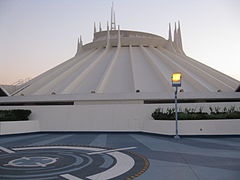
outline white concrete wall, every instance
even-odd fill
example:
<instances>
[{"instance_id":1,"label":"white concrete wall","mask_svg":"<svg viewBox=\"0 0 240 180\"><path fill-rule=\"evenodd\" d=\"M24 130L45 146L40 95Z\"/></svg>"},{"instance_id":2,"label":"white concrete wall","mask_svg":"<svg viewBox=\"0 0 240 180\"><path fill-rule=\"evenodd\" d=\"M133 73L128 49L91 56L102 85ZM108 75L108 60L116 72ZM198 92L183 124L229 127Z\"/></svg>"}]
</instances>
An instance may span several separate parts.
<instances>
[{"instance_id":1,"label":"white concrete wall","mask_svg":"<svg viewBox=\"0 0 240 180\"><path fill-rule=\"evenodd\" d=\"M76 105L54 106L17 106L1 107L1 109L31 109L33 113L29 116L32 121L18 122L8 122L10 123L2 122L1 125L1 134L6 134L27 132L42 131L140 131L147 132L170 135L175 135L175 121L166 121L160 120L156 121L152 119L151 114L158 106L166 108L172 105L131 104L107 104L105 105ZM200 135L207 134L211 135L226 134L240 134L240 120L194 120L196 121L191 120L187 121L179 121L179 135ZM240 103L227 103L223 105L218 103L212 103L204 106L207 110L207 106L229 106L234 105L239 107ZM183 104L182 107L203 107L205 104L200 103L198 104Z\"/></svg>"},{"instance_id":2,"label":"white concrete wall","mask_svg":"<svg viewBox=\"0 0 240 180\"><path fill-rule=\"evenodd\" d=\"M4 122L0 122L0 135L7 134L12 134L23 133L36 132L40 131L39 126L39 122L36 120L30 120L28 121L14 121Z\"/></svg>"},{"instance_id":3,"label":"white concrete wall","mask_svg":"<svg viewBox=\"0 0 240 180\"><path fill-rule=\"evenodd\" d=\"M232 134L233 135L240 134L240 119L229 119L227 120L198 120L180 121L179 126L179 134L188 135L228 135Z\"/></svg>"},{"instance_id":4,"label":"white concrete wall","mask_svg":"<svg viewBox=\"0 0 240 180\"><path fill-rule=\"evenodd\" d=\"M83 106L79 105L77 106L70 106L44 107L37 108L35 112L36 118L40 119L40 126L41 130L46 131L139 131L141 124L141 118L140 109L135 108L134 106L128 105L85 105Z\"/></svg>"},{"instance_id":5,"label":"white concrete wall","mask_svg":"<svg viewBox=\"0 0 240 180\"><path fill-rule=\"evenodd\" d=\"M179 129L179 135L239 135L240 133L240 119L233 119L229 120L187 120L179 121L179 126L178 131ZM152 133L170 135L175 135L175 121L153 120L146 120L145 122L144 120L143 132L147 132Z\"/></svg>"},{"instance_id":6,"label":"white concrete wall","mask_svg":"<svg viewBox=\"0 0 240 180\"><path fill-rule=\"evenodd\" d=\"M143 105L120 104L118 105L114 104L112 105L81 105L67 106L26 106L22 107L16 106L8 107L4 107L4 109L31 109L32 113L30 119L34 120L38 120L41 131L139 131L142 126L143 115L144 113L142 109Z\"/></svg>"},{"instance_id":7,"label":"white concrete wall","mask_svg":"<svg viewBox=\"0 0 240 180\"><path fill-rule=\"evenodd\" d=\"M145 120L143 123L143 127L142 131L144 132L160 134L169 135L174 135L175 133L175 121L157 120L159 121L153 120Z\"/></svg>"}]
</instances>

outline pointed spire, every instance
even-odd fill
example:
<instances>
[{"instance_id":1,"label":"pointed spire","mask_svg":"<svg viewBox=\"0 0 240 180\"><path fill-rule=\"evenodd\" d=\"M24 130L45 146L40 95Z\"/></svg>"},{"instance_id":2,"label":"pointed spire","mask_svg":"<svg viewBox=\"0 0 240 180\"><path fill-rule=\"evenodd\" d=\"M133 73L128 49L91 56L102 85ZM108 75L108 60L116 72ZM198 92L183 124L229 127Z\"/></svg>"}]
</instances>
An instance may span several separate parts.
<instances>
[{"instance_id":1,"label":"pointed spire","mask_svg":"<svg viewBox=\"0 0 240 180\"><path fill-rule=\"evenodd\" d=\"M171 41L172 41L172 36L171 27L171 23L169 23L169 31L168 40Z\"/></svg>"},{"instance_id":2,"label":"pointed spire","mask_svg":"<svg viewBox=\"0 0 240 180\"><path fill-rule=\"evenodd\" d=\"M178 21L178 27L177 31L179 40L179 43L182 47L182 43L181 32L180 25L180 21Z\"/></svg>"},{"instance_id":3,"label":"pointed spire","mask_svg":"<svg viewBox=\"0 0 240 180\"><path fill-rule=\"evenodd\" d=\"M120 48L121 44L121 40L120 29L120 25L118 25L118 45Z\"/></svg>"},{"instance_id":4,"label":"pointed spire","mask_svg":"<svg viewBox=\"0 0 240 180\"><path fill-rule=\"evenodd\" d=\"M109 31L109 22L107 20L107 31Z\"/></svg>"},{"instance_id":5,"label":"pointed spire","mask_svg":"<svg viewBox=\"0 0 240 180\"><path fill-rule=\"evenodd\" d=\"M179 52L179 48L178 43L179 45L179 41L178 38L179 40L178 35L177 28L177 24L175 21L174 26L174 33L173 46L178 54Z\"/></svg>"},{"instance_id":6,"label":"pointed spire","mask_svg":"<svg viewBox=\"0 0 240 180\"><path fill-rule=\"evenodd\" d=\"M177 38L177 26L175 21L174 30L174 41L176 44Z\"/></svg>"},{"instance_id":7,"label":"pointed spire","mask_svg":"<svg viewBox=\"0 0 240 180\"><path fill-rule=\"evenodd\" d=\"M178 21L178 27L177 32L180 37L181 35L180 22L181 21Z\"/></svg>"},{"instance_id":8,"label":"pointed spire","mask_svg":"<svg viewBox=\"0 0 240 180\"><path fill-rule=\"evenodd\" d=\"M78 37L77 44L77 52L79 48L80 43L79 45L79 39Z\"/></svg>"},{"instance_id":9,"label":"pointed spire","mask_svg":"<svg viewBox=\"0 0 240 180\"><path fill-rule=\"evenodd\" d=\"M182 42L181 33L180 25L180 21L178 21L178 26L177 28L177 24L175 21L174 34L174 39L173 43L174 47L175 48L177 53L184 55L185 55L184 51L183 50Z\"/></svg>"},{"instance_id":10,"label":"pointed spire","mask_svg":"<svg viewBox=\"0 0 240 180\"><path fill-rule=\"evenodd\" d=\"M109 24L107 20L107 40L106 38L107 41L106 48L109 48L110 41L110 37Z\"/></svg>"},{"instance_id":11,"label":"pointed spire","mask_svg":"<svg viewBox=\"0 0 240 180\"><path fill-rule=\"evenodd\" d=\"M180 29L180 21L178 19L178 29Z\"/></svg>"},{"instance_id":12,"label":"pointed spire","mask_svg":"<svg viewBox=\"0 0 240 180\"><path fill-rule=\"evenodd\" d=\"M112 31L113 18L113 3L112 1L111 12L111 19L110 23L111 29Z\"/></svg>"},{"instance_id":13,"label":"pointed spire","mask_svg":"<svg viewBox=\"0 0 240 180\"><path fill-rule=\"evenodd\" d=\"M182 54L185 54L183 50L182 40L181 31L180 25L180 21L178 21L178 27L177 31L178 37L178 47L179 47Z\"/></svg>"},{"instance_id":14,"label":"pointed spire","mask_svg":"<svg viewBox=\"0 0 240 180\"><path fill-rule=\"evenodd\" d=\"M101 22L99 22L99 32L101 32L102 31Z\"/></svg>"},{"instance_id":15,"label":"pointed spire","mask_svg":"<svg viewBox=\"0 0 240 180\"><path fill-rule=\"evenodd\" d=\"M107 39L111 39L110 38L109 25L108 21L107 20Z\"/></svg>"},{"instance_id":16,"label":"pointed spire","mask_svg":"<svg viewBox=\"0 0 240 180\"><path fill-rule=\"evenodd\" d=\"M82 36L80 34L80 43L79 43L82 48L83 43L82 40Z\"/></svg>"},{"instance_id":17,"label":"pointed spire","mask_svg":"<svg viewBox=\"0 0 240 180\"><path fill-rule=\"evenodd\" d=\"M94 33L96 33L96 23L94 21Z\"/></svg>"},{"instance_id":18,"label":"pointed spire","mask_svg":"<svg viewBox=\"0 0 240 180\"><path fill-rule=\"evenodd\" d=\"M167 48L165 49L169 49L168 50L173 52L176 53L176 45L174 41L173 42L172 31L171 23L169 23L169 27L168 38L168 42L165 47ZM177 34L175 32L174 30L174 34Z\"/></svg>"},{"instance_id":19,"label":"pointed spire","mask_svg":"<svg viewBox=\"0 0 240 180\"><path fill-rule=\"evenodd\" d=\"M78 37L77 44L77 51L75 56L79 54L82 49L82 39L80 35L80 40Z\"/></svg>"},{"instance_id":20,"label":"pointed spire","mask_svg":"<svg viewBox=\"0 0 240 180\"><path fill-rule=\"evenodd\" d=\"M116 23L115 12L114 13L114 28L116 31Z\"/></svg>"},{"instance_id":21,"label":"pointed spire","mask_svg":"<svg viewBox=\"0 0 240 180\"><path fill-rule=\"evenodd\" d=\"M115 18L114 5L112 1L111 14L111 22L110 27L111 25L111 30L116 30L116 25Z\"/></svg>"}]
</instances>

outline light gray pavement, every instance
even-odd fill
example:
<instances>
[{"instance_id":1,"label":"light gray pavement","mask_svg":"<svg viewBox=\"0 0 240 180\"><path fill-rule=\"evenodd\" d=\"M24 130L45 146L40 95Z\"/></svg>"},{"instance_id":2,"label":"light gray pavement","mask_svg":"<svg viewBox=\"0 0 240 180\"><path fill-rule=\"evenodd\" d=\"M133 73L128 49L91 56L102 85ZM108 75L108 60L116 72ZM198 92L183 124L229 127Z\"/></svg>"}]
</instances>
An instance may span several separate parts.
<instances>
[{"instance_id":1,"label":"light gray pavement","mask_svg":"<svg viewBox=\"0 0 240 180\"><path fill-rule=\"evenodd\" d=\"M141 133L34 133L32 134L28 134L4 136L0 136L0 146L11 149L12 147L33 146L66 145L73 146L78 145L114 148L137 147L134 149L130 149L129 151L138 153L147 158L150 163L149 169L141 175L135 178L137 180L213 180L240 180L240 136L224 136L202 137L183 137L180 139L175 139L172 137ZM113 179L124 179L122 175L121 177ZM125 177L130 177L128 173ZM106 156L105 159L109 159Z\"/></svg>"}]
</instances>

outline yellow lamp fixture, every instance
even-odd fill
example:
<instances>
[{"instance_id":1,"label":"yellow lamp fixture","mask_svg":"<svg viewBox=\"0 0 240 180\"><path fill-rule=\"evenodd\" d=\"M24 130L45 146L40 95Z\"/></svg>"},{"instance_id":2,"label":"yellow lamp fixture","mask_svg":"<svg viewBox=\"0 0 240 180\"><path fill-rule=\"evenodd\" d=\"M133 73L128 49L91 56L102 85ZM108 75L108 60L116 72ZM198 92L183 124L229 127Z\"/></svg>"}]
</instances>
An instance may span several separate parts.
<instances>
[{"instance_id":1,"label":"yellow lamp fixture","mask_svg":"<svg viewBox=\"0 0 240 180\"><path fill-rule=\"evenodd\" d=\"M172 76L172 86L175 87L180 87L181 85L181 83L182 73L173 73Z\"/></svg>"}]
</instances>

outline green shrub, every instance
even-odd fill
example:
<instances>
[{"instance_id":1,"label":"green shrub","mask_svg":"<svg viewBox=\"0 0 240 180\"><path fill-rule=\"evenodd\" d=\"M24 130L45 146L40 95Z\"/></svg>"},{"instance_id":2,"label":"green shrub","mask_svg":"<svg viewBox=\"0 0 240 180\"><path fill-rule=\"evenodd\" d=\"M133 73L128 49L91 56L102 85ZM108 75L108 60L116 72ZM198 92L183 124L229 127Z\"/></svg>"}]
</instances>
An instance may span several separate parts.
<instances>
[{"instance_id":1,"label":"green shrub","mask_svg":"<svg viewBox=\"0 0 240 180\"><path fill-rule=\"evenodd\" d=\"M31 114L31 110L13 109L15 110L0 110L0 121L13 121L28 120L29 115Z\"/></svg>"},{"instance_id":2,"label":"green shrub","mask_svg":"<svg viewBox=\"0 0 240 180\"><path fill-rule=\"evenodd\" d=\"M233 106L229 108L226 108L226 107L222 109L219 107L213 107L215 108L209 107L210 113L204 112L202 107L201 106L197 112L196 108L185 108L183 112L180 108L180 112L178 112L178 119L181 120L194 120L213 119L240 119L240 107L239 109L238 107L239 111ZM158 120L175 120L175 109L173 108L168 108L164 113L163 108L157 108L152 114L153 119Z\"/></svg>"}]
</instances>

